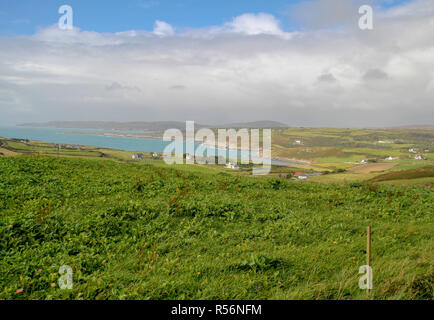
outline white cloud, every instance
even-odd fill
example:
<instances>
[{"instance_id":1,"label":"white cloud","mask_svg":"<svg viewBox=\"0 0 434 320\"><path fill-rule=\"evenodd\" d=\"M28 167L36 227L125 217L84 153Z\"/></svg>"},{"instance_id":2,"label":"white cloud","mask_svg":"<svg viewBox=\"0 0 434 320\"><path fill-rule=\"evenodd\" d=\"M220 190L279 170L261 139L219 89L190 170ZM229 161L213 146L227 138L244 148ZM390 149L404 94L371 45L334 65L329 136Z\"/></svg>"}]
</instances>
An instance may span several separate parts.
<instances>
[{"instance_id":1,"label":"white cloud","mask_svg":"<svg viewBox=\"0 0 434 320\"><path fill-rule=\"evenodd\" d=\"M153 33L159 36L171 36L175 34L175 32L172 26L166 22L157 20L154 27Z\"/></svg>"},{"instance_id":2,"label":"white cloud","mask_svg":"<svg viewBox=\"0 0 434 320\"><path fill-rule=\"evenodd\" d=\"M255 14L247 13L234 18L232 22L226 24L232 32L243 33L249 35L269 34L270 35L282 35L283 33L280 27L280 23L274 16L270 14L262 13Z\"/></svg>"},{"instance_id":3,"label":"white cloud","mask_svg":"<svg viewBox=\"0 0 434 320\"><path fill-rule=\"evenodd\" d=\"M293 125L310 126L365 126L425 123L434 120L434 79L434 13L427 15L415 14L423 8L434 8L434 2L430 0L418 0L400 7L404 15L388 15L389 10L377 14L374 31L370 32L350 28L344 31L315 29L294 34L284 33L275 17L265 14L245 14L219 26L175 33L173 27L159 20L152 31L134 30L117 33L99 33L75 29L71 31L60 30L55 26L43 29L34 35L0 39L0 115L16 121L73 120L184 120L189 119L204 123L222 123L268 119L280 120Z\"/></svg>"}]
</instances>

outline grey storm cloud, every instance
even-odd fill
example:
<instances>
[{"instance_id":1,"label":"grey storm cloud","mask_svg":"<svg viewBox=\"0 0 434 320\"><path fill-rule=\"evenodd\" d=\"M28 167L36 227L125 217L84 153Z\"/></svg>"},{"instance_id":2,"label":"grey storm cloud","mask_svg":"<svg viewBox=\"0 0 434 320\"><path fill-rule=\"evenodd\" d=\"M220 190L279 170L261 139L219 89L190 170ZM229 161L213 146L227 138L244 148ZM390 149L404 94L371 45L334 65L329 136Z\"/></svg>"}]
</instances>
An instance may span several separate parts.
<instances>
[{"instance_id":1,"label":"grey storm cloud","mask_svg":"<svg viewBox=\"0 0 434 320\"><path fill-rule=\"evenodd\" d=\"M115 33L101 33L75 29L71 31L59 30L56 25L40 30L32 36L0 38L0 122L15 122L61 120L114 120L118 121L189 120L210 124L273 119L299 126L374 126L412 124L423 124L434 119L434 20L434 0L414 0L390 9L375 9L374 30L363 31L356 28L358 15L346 21L345 9L358 13L357 1L348 1L342 12L327 7L346 28L330 28L327 18L313 28L291 32L282 31L281 21L269 14L244 14L221 25L178 32L166 22L159 21L152 31L135 30ZM310 1L308 6L294 7L292 14L308 18L320 13L323 1ZM326 0L330 5L336 7L340 1Z\"/></svg>"},{"instance_id":2,"label":"grey storm cloud","mask_svg":"<svg viewBox=\"0 0 434 320\"><path fill-rule=\"evenodd\" d=\"M364 74L363 79L368 81L373 80L384 80L388 78L388 74L379 69L371 69L373 70L369 70Z\"/></svg>"},{"instance_id":3,"label":"grey storm cloud","mask_svg":"<svg viewBox=\"0 0 434 320\"><path fill-rule=\"evenodd\" d=\"M105 89L109 91L118 90L132 90L141 91L138 87L134 86L125 86L117 82L114 82L109 85L105 86Z\"/></svg>"},{"instance_id":4,"label":"grey storm cloud","mask_svg":"<svg viewBox=\"0 0 434 320\"><path fill-rule=\"evenodd\" d=\"M337 80L333 75L329 73L324 73L326 74L323 74L318 77L318 81L320 82L329 83L333 83L337 81Z\"/></svg>"}]
</instances>

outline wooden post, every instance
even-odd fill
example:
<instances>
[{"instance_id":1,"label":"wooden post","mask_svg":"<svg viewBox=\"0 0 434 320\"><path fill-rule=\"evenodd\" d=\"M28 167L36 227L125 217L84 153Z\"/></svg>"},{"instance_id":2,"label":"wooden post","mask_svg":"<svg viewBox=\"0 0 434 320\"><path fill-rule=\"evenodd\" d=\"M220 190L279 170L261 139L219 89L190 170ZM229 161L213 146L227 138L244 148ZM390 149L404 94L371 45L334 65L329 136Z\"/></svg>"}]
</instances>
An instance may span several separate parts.
<instances>
[{"instance_id":1,"label":"wooden post","mask_svg":"<svg viewBox=\"0 0 434 320\"><path fill-rule=\"evenodd\" d=\"M367 229L367 250L366 263L369 268L371 265L370 261L371 255L371 226L368 226ZM367 293L369 295L370 290L368 286ZM368 271L369 273L369 270Z\"/></svg>"}]
</instances>

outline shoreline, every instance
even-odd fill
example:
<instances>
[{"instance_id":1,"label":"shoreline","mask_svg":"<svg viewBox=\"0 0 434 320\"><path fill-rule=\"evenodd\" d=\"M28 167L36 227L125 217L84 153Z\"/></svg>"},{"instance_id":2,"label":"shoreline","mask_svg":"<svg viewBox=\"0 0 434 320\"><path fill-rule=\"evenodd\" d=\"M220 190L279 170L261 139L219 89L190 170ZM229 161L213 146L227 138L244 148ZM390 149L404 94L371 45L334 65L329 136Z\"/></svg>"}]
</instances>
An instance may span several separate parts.
<instances>
[{"instance_id":1,"label":"shoreline","mask_svg":"<svg viewBox=\"0 0 434 320\"><path fill-rule=\"evenodd\" d=\"M83 131L79 132L73 131L67 131L62 134L79 135L94 135L108 137L136 138L141 139L146 139L163 140L163 136L161 134L155 135L135 133L115 132L103 132L87 131L89 132ZM235 147L230 145L228 147L225 145L220 145L218 142L214 144L205 142L202 140L195 139L194 141L202 145L216 149L216 150L221 149L231 150L244 151L253 152L248 148ZM186 138L183 138L183 141L186 142ZM261 152L261 149L258 151Z\"/></svg>"}]
</instances>

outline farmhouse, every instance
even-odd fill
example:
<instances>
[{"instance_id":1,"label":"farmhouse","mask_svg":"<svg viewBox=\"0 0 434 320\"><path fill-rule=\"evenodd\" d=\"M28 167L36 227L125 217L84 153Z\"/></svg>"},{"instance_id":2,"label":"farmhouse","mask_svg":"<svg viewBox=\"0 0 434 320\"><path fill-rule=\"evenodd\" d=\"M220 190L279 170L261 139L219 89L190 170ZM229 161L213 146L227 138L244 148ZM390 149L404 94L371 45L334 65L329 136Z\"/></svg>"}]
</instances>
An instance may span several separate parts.
<instances>
[{"instance_id":1,"label":"farmhouse","mask_svg":"<svg viewBox=\"0 0 434 320\"><path fill-rule=\"evenodd\" d=\"M225 168L229 169L238 170L240 169L237 164L232 162L228 162L225 167Z\"/></svg>"},{"instance_id":2,"label":"farmhouse","mask_svg":"<svg viewBox=\"0 0 434 320\"><path fill-rule=\"evenodd\" d=\"M394 157L390 156L385 159L386 160L390 161L398 159L398 157Z\"/></svg>"},{"instance_id":3,"label":"farmhouse","mask_svg":"<svg viewBox=\"0 0 434 320\"><path fill-rule=\"evenodd\" d=\"M320 176L322 174L320 173L309 173L297 172L293 175L296 177L300 180L304 180L310 177Z\"/></svg>"},{"instance_id":4,"label":"farmhouse","mask_svg":"<svg viewBox=\"0 0 434 320\"><path fill-rule=\"evenodd\" d=\"M306 174L298 174L300 175L296 175L299 180L304 180L308 178Z\"/></svg>"},{"instance_id":5,"label":"farmhouse","mask_svg":"<svg viewBox=\"0 0 434 320\"><path fill-rule=\"evenodd\" d=\"M135 153L132 155L132 159L143 159L143 153Z\"/></svg>"},{"instance_id":6,"label":"farmhouse","mask_svg":"<svg viewBox=\"0 0 434 320\"><path fill-rule=\"evenodd\" d=\"M377 143L384 144L391 144L395 142L391 140L380 140L378 141L377 142Z\"/></svg>"}]
</instances>

